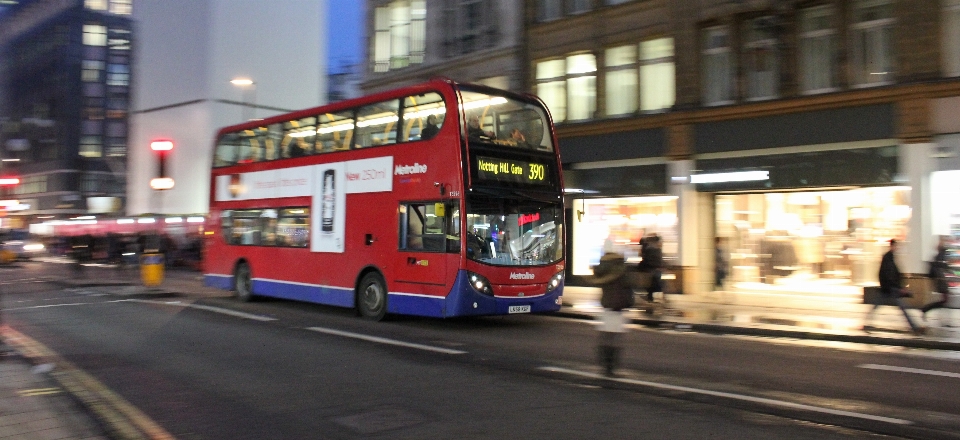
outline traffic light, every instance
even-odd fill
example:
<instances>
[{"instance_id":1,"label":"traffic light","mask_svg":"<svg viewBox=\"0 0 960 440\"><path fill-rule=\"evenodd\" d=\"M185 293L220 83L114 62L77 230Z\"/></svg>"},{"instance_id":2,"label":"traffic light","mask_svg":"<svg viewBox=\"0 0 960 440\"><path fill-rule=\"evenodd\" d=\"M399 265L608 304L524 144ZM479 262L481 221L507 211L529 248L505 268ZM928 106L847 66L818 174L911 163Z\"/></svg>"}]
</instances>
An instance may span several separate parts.
<instances>
[{"instance_id":1,"label":"traffic light","mask_svg":"<svg viewBox=\"0 0 960 440\"><path fill-rule=\"evenodd\" d=\"M152 179L150 183L151 187L156 190L162 190L171 189L174 185L173 179L167 176L167 169L166 165L167 157L173 149L174 145L173 141L169 140L155 140L150 143L151 148L157 155L159 166L159 173L158 178Z\"/></svg>"}]
</instances>

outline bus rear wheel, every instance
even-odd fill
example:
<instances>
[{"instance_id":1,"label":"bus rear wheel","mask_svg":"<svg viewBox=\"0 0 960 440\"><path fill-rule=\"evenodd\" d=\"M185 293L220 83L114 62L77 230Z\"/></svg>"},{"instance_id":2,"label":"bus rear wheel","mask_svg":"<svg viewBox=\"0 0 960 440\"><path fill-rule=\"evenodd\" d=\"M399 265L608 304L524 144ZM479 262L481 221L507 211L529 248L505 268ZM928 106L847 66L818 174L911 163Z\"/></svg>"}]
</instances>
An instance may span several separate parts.
<instances>
[{"instance_id":1,"label":"bus rear wheel","mask_svg":"<svg viewBox=\"0 0 960 440\"><path fill-rule=\"evenodd\" d=\"M387 304L387 291L382 277L378 273L372 272L365 275L362 279L358 288L358 293L357 304L360 315L365 318L376 321L382 320L386 314Z\"/></svg>"},{"instance_id":2,"label":"bus rear wheel","mask_svg":"<svg viewBox=\"0 0 960 440\"><path fill-rule=\"evenodd\" d=\"M234 285L237 299L243 302L250 302L253 298L251 275L251 271L249 265L245 263L240 263L235 270L234 279Z\"/></svg>"}]
</instances>

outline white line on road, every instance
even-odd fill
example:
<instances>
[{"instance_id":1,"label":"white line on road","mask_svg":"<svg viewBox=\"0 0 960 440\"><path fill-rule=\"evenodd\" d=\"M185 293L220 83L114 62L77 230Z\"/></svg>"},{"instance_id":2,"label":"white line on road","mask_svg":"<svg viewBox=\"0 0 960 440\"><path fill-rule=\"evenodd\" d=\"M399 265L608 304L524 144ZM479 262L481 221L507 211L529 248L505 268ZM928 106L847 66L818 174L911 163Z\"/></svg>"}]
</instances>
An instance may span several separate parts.
<instances>
[{"instance_id":1,"label":"white line on road","mask_svg":"<svg viewBox=\"0 0 960 440\"><path fill-rule=\"evenodd\" d=\"M804 404L738 394L686 387L625 378L611 378L595 373L551 366L539 367L540 370L598 379L604 378L617 382L682 392L713 396L793 409L856 418L900 425L910 425L914 423L906 420L820 407Z\"/></svg>"},{"instance_id":2,"label":"white line on road","mask_svg":"<svg viewBox=\"0 0 960 440\"><path fill-rule=\"evenodd\" d=\"M181 307L199 309L232 316L264 322L269 321L276 321L277 319L271 317L246 313L224 308L187 303L176 301L162 301L135 299L128 299L124 300L119 300L115 302L134 302Z\"/></svg>"},{"instance_id":3,"label":"white line on road","mask_svg":"<svg viewBox=\"0 0 960 440\"><path fill-rule=\"evenodd\" d=\"M8 308L2 309L5 311L15 311L22 310L37 309L58 307L69 306L86 305L101 304L99 303L64 303L60 304L55 304L32 306L18 307L12 308Z\"/></svg>"},{"instance_id":4,"label":"white line on road","mask_svg":"<svg viewBox=\"0 0 960 440\"><path fill-rule=\"evenodd\" d=\"M891 371L909 373L930 375L956 378L960 378L960 373L947 372L941 371L921 369L874 364L864 364L857 367L868 369Z\"/></svg>"},{"instance_id":5,"label":"white line on road","mask_svg":"<svg viewBox=\"0 0 960 440\"><path fill-rule=\"evenodd\" d=\"M333 335L363 340L378 343L405 347L447 354L466 354L466 351L456 350L413 343L406 342L379 337L319 327L308 327L307 330Z\"/></svg>"}]
</instances>

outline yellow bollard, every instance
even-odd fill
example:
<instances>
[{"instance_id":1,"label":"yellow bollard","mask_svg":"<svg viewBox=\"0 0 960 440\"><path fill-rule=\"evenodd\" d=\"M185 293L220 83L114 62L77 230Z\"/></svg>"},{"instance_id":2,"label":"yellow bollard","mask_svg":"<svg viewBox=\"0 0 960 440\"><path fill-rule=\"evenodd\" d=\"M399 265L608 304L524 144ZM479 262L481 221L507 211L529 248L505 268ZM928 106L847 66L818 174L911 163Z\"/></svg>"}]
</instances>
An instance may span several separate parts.
<instances>
[{"instance_id":1,"label":"yellow bollard","mask_svg":"<svg viewBox=\"0 0 960 440\"><path fill-rule=\"evenodd\" d=\"M141 277L144 286L151 287L159 286L162 282L164 277L164 254L158 253L142 254L140 259Z\"/></svg>"}]
</instances>

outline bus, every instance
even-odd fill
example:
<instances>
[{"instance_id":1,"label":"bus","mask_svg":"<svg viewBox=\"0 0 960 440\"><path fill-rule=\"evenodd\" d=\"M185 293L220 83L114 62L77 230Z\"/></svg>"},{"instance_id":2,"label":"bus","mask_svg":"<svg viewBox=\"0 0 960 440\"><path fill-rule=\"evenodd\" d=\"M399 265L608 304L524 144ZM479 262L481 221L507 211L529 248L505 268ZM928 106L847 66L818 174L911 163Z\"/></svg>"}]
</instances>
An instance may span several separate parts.
<instances>
[{"instance_id":1,"label":"bus","mask_svg":"<svg viewBox=\"0 0 960 440\"><path fill-rule=\"evenodd\" d=\"M206 229L203 264L205 285L233 290L241 302L259 295L353 308L364 318L379 320L388 314L446 317L550 312L560 310L564 280L564 217L561 166L551 117L538 97L444 79L434 79L421 84L224 128L217 133L212 164L209 222Z\"/></svg>"}]
</instances>

